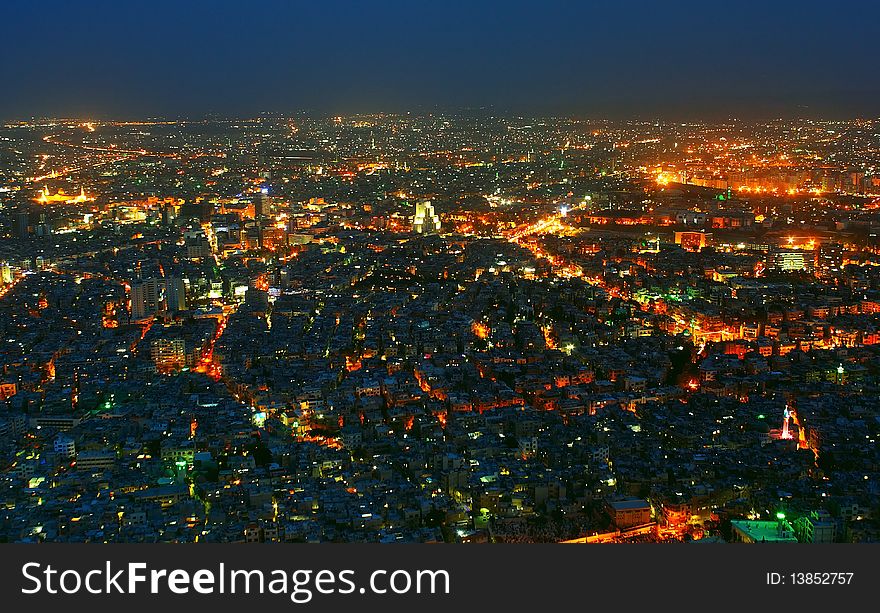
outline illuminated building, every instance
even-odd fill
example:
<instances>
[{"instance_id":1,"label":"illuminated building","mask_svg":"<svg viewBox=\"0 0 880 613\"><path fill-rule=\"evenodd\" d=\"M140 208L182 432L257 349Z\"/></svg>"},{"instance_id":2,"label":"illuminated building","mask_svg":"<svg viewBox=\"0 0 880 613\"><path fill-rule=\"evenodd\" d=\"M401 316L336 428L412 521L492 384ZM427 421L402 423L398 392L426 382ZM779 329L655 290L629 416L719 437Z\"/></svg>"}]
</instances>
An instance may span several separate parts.
<instances>
[{"instance_id":1,"label":"illuminated building","mask_svg":"<svg viewBox=\"0 0 880 613\"><path fill-rule=\"evenodd\" d=\"M157 313L161 310L161 306L164 296L164 280L160 279L147 279L145 281L131 284L131 314L133 319L141 319Z\"/></svg>"},{"instance_id":2,"label":"illuminated building","mask_svg":"<svg viewBox=\"0 0 880 613\"><path fill-rule=\"evenodd\" d=\"M660 249L660 237L656 236L646 235L640 242L638 248L639 253L659 253Z\"/></svg>"},{"instance_id":3,"label":"illuminated building","mask_svg":"<svg viewBox=\"0 0 880 613\"><path fill-rule=\"evenodd\" d=\"M48 187L44 187L39 193L40 195L33 200L40 204L56 204L60 203L69 204L76 204L94 201L96 197L87 195L82 187L80 193L75 196L65 193L64 189L59 189L54 195L49 192Z\"/></svg>"},{"instance_id":4,"label":"illuminated building","mask_svg":"<svg viewBox=\"0 0 880 613\"><path fill-rule=\"evenodd\" d=\"M4 401L16 395L17 393L17 383L0 382L0 401Z\"/></svg>"},{"instance_id":5,"label":"illuminated building","mask_svg":"<svg viewBox=\"0 0 880 613\"><path fill-rule=\"evenodd\" d=\"M186 240L187 258L191 260L197 260L212 258L212 252L210 243L207 237L203 234L199 234L198 236L188 237Z\"/></svg>"},{"instance_id":6,"label":"illuminated building","mask_svg":"<svg viewBox=\"0 0 880 613\"><path fill-rule=\"evenodd\" d=\"M284 245L287 241L287 234L286 229L279 228L274 226L269 226L262 229L261 234L262 242L264 247L271 250L276 249Z\"/></svg>"},{"instance_id":7,"label":"illuminated building","mask_svg":"<svg viewBox=\"0 0 880 613\"><path fill-rule=\"evenodd\" d=\"M798 449L806 449L810 447L807 438L807 430L798 418L798 414L796 410L793 406L787 405L783 413L783 426L781 431L777 430L771 431L771 437L777 437L781 440L794 440L795 436L791 428L791 424L797 427Z\"/></svg>"},{"instance_id":8,"label":"illuminated building","mask_svg":"<svg viewBox=\"0 0 880 613\"><path fill-rule=\"evenodd\" d=\"M843 268L844 256L845 251L843 247L840 243L830 243L832 244L823 245L818 249L817 268L818 272L825 276L832 276L841 272Z\"/></svg>"},{"instance_id":9,"label":"illuminated building","mask_svg":"<svg viewBox=\"0 0 880 613\"><path fill-rule=\"evenodd\" d=\"M627 498L627 499L615 501L610 501L606 503L606 510L617 528L622 529L645 524L650 523L652 519L650 505L647 501L637 498Z\"/></svg>"},{"instance_id":10,"label":"illuminated building","mask_svg":"<svg viewBox=\"0 0 880 613\"><path fill-rule=\"evenodd\" d=\"M822 510L820 511L811 511L808 515L800 517L793 522L793 527L796 535L799 542L808 543L831 543L835 542L836 534L836 525L833 519L827 511Z\"/></svg>"},{"instance_id":11,"label":"illuminated building","mask_svg":"<svg viewBox=\"0 0 880 613\"><path fill-rule=\"evenodd\" d=\"M172 278L165 279L166 291L165 289L166 309L169 312L181 311L186 309L186 285L182 278Z\"/></svg>"},{"instance_id":12,"label":"illuminated building","mask_svg":"<svg viewBox=\"0 0 880 613\"><path fill-rule=\"evenodd\" d=\"M161 447L161 460L170 464L174 464L178 469L184 470L192 466L195 458L195 449L191 441L187 440L163 440Z\"/></svg>"},{"instance_id":13,"label":"illuminated building","mask_svg":"<svg viewBox=\"0 0 880 613\"><path fill-rule=\"evenodd\" d=\"M812 270L813 266L812 253L808 251L797 249L775 249L769 254L767 264L769 269L787 272L805 270Z\"/></svg>"},{"instance_id":14,"label":"illuminated building","mask_svg":"<svg viewBox=\"0 0 880 613\"><path fill-rule=\"evenodd\" d=\"M413 218L413 231L420 234L429 234L439 232L441 225L439 217L436 213L430 201L422 201L415 204L415 214Z\"/></svg>"},{"instance_id":15,"label":"illuminated building","mask_svg":"<svg viewBox=\"0 0 880 613\"><path fill-rule=\"evenodd\" d=\"M787 406L784 412L783 427L780 436L781 439L789 440L793 438L792 434L789 427L791 414Z\"/></svg>"},{"instance_id":16,"label":"illuminated building","mask_svg":"<svg viewBox=\"0 0 880 613\"><path fill-rule=\"evenodd\" d=\"M254 217L258 219L267 214L268 196L268 188L264 188L255 193L253 200L254 208Z\"/></svg>"},{"instance_id":17,"label":"illuminated building","mask_svg":"<svg viewBox=\"0 0 880 613\"><path fill-rule=\"evenodd\" d=\"M786 521L784 514L778 513L776 521L742 520L733 520L731 524L734 542L751 543L796 543L797 539L790 523Z\"/></svg>"},{"instance_id":18,"label":"illuminated building","mask_svg":"<svg viewBox=\"0 0 880 613\"><path fill-rule=\"evenodd\" d=\"M259 247L263 247L263 219L268 215L271 204L268 194L269 192L268 188L262 187L254 196L254 217L257 223L257 242Z\"/></svg>"},{"instance_id":19,"label":"illuminated building","mask_svg":"<svg viewBox=\"0 0 880 613\"><path fill-rule=\"evenodd\" d=\"M675 232L675 243L681 245L684 250L697 252L706 246L707 235L703 232L698 232L685 231L681 232Z\"/></svg>"},{"instance_id":20,"label":"illuminated building","mask_svg":"<svg viewBox=\"0 0 880 613\"><path fill-rule=\"evenodd\" d=\"M186 287L184 281L178 278L159 279L152 278L139 282L131 283L131 314L133 319L138 320L163 312L172 312L186 309Z\"/></svg>"},{"instance_id":21,"label":"illuminated building","mask_svg":"<svg viewBox=\"0 0 880 613\"><path fill-rule=\"evenodd\" d=\"M3 261L4 262L0 262L0 284L9 284L13 282L13 277L11 269L7 262Z\"/></svg>"},{"instance_id":22,"label":"illuminated building","mask_svg":"<svg viewBox=\"0 0 880 613\"><path fill-rule=\"evenodd\" d=\"M39 237L44 237L53 233L53 226L52 222L44 210L29 210L27 207L23 206L16 211L14 221L14 233L17 238L27 238L33 235Z\"/></svg>"},{"instance_id":23,"label":"illuminated building","mask_svg":"<svg viewBox=\"0 0 880 613\"><path fill-rule=\"evenodd\" d=\"M163 203L161 206L161 217L162 225L166 226L170 225L176 216L179 208L173 205L165 204Z\"/></svg>"},{"instance_id":24,"label":"illuminated building","mask_svg":"<svg viewBox=\"0 0 880 613\"><path fill-rule=\"evenodd\" d=\"M168 371L182 368L186 363L185 341L179 338L169 339L162 338L151 341L150 348L150 355L158 371Z\"/></svg>"}]
</instances>

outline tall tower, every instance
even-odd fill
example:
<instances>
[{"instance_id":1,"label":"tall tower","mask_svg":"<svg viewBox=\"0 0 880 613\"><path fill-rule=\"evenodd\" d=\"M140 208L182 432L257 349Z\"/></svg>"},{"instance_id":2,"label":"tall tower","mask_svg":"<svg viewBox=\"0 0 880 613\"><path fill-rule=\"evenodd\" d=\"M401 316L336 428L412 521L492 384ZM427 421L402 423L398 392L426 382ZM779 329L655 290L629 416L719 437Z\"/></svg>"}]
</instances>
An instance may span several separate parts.
<instances>
[{"instance_id":1,"label":"tall tower","mask_svg":"<svg viewBox=\"0 0 880 613\"><path fill-rule=\"evenodd\" d=\"M839 243L822 244L817 251L817 268L820 275L827 277L832 277L838 275L843 271L845 250L843 246Z\"/></svg>"},{"instance_id":2,"label":"tall tower","mask_svg":"<svg viewBox=\"0 0 880 613\"><path fill-rule=\"evenodd\" d=\"M263 235L264 217L269 214L270 203L268 194L270 190L266 187L262 187L255 195L254 200L254 215L256 223L258 236L258 247L263 248Z\"/></svg>"},{"instance_id":3,"label":"tall tower","mask_svg":"<svg viewBox=\"0 0 880 613\"><path fill-rule=\"evenodd\" d=\"M431 201L421 201L416 203L415 208L415 214L413 218L413 231L420 234L430 234L439 232L441 226L441 222L432 205Z\"/></svg>"},{"instance_id":4,"label":"tall tower","mask_svg":"<svg viewBox=\"0 0 880 613\"><path fill-rule=\"evenodd\" d=\"M30 233L30 213L26 208L22 207L16 211L15 222L15 235L19 238L27 238Z\"/></svg>"},{"instance_id":5,"label":"tall tower","mask_svg":"<svg viewBox=\"0 0 880 613\"><path fill-rule=\"evenodd\" d=\"M164 280L155 278L151 278L138 282L131 282L131 315L134 320L142 319L155 314L161 310L161 303L164 298Z\"/></svg>"},{"instance_id":6,"label":"tall tower","mask_svg":"<svg viewBox=\"0 0 880 613\"><path fill-rule=\"evenodd\" d=\"M257 192L254 197L254 215L255 219L259 220L264 214L266 196L268 192L268 188L261 188L261 190Z\"/></svg>"},{"instance_id":7,"label":"tall tower","mask_svg":"<svg viewBox=\"0 0 880 613\"><path fill-rule=\"evenodd\" d=\"M181 311L186 309L186 286L183 279L174 277L170 277L165 279L166 291L165 289L166 309L168 312Z\"/></svg>"},{"instance_id":8,"label":"tall tower","mask_svg":"<svg viewBox=\"0 0 880 613\"><path fill-rule=\"evenodd\" d=\"M11 284L13 281L13 276L11 268L6 261L0 261L0 285L5 284Z\"/></svg>"}]
</instances>

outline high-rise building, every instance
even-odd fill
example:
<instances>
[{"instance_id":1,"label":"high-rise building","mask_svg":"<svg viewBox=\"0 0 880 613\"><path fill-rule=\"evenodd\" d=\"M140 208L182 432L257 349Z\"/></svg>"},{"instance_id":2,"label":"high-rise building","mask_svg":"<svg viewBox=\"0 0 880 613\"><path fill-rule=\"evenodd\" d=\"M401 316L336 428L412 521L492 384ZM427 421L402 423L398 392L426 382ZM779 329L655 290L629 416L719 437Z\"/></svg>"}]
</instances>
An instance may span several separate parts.
<instances>
[{"instance_id":1,"label":"high-rise building","mask_svg":"<svg viewBox=\"0 0 880 613\"><path fill-rule=\"evenodd\" d=\"M161 207L161 223L166 226L171 225L175 218L176 217L177 207L167 204L163 204Z\"/></svg>"},{"instance_id":2,"label":"high-rise building","mask_svg":"<svg viewBox=\"0 0 880 613\"><path fill-rule=\"evenodd\" d=\"M817 265L817 269L820 274L827 276L833 276L839 273L843 270L844 255L845 251L843 246L839 243L829 243L831 244L822 245L818 250Z\"/></svg>"},{"instance_id":3,"label":"high-rise building","mask_svg":"<svg viewBox=\"0 0 880 613\"><path fill-rule=\"evenodd\" d=\"M163 279L150 278L142 281L131 283L131 314L133 319L142 319L155 314L162 310L162 303L164 299L165 284Z\"/></svg>"},{"instance_id":4,"label":"high-rise building","mask_svg":"<svg viewBox=\"0 0 880 613\"><path fill-rule=\"evenodd\" d=\"M0 262L0 284L9 284L13 282L13 277L11 268L7 262L3 261L4 262Z\"/></svg>"},{"instance_id":5,"label":"high-rise building","mask_svg":"<svg viewBox=\"0 0 880 613\"><path fill-rule=\"evenodd\" d=\"M413 218L413 231L420 234L429 234L439 232L441 225L439 217L435 211L431 201L421 201L416 203L415 208L415 214Z\"/></svg>"},{"instance_id":6,"label":"high-rise building","mask_svg":"<svg viewBox=\"0 0 880 613\"><path fill-rule=\"evenodd\" d=\"M186 363L185 341L180 338L166 339L168 338L161 338L151 341L150 348L150 355L158 371L167 371L182 368Z\"/></svg>"},{"instance_id":7,"label":"high-rise building","mask_svg":"<svg viewBox=\"0 0 880 613\"><path fill-rule=\"evenodd\" d=\"M261 249L263 245L263 236L264 218L270 214L270 210L271 203L268 194L268 188L262 188L254 195L254 216L256 221L257 233L257 243Z\"/></svg>"},{"instance_id":8,"label":"high-rise building","mask_svg":"<svg viewBox=\"0 0 880 613\"><path fill-rule=\"evenodd\" d=\"M264 215L268 214L268 188L264 188L255 193L253 201L254 205L254 214L256 219L260 219Z\"/></svg>"},{"instance_id":9,"label":"high-rise building","mask_svg":"<svg viewBox=\"0 0 880 613\"><path fill-rule=\"evenodd\" d=\"M185 239L187 254L187 258L191 260L202 260L212 258L212 251L210 243L207 237L202 234L202 235Z\"/></svg>"},{"instance_id":10,"label":"high-rise building","mask_svg":"<svg viewBox=\"0 0 880 613\"><path fill-rule=\"evenodd\" d=\"M34 233L39 237L46 237L53 233L54 229L51 221L45 212L40 212L37 216L37 220L34 226Z\"/></svg>"},{"instance_id":11,"label":"high-rise building","mask_svg":"<svg viewBox=\"0 0 880 613\"><path fill-rule=\"evenodd\" d=\"M26 209L21 208L16 212L15 223L15 235L19 238L27 238L30 233L30 214Z\"/></svg>"},{"instance_id":12,"label":"high-rise building","mask_svg":"<svg viewBox=\"0 0 880 613\"><path fill-rule=\"evenodd\" d=\"M131 283L131 313L133 320L142 319L163 312L172 312L186 309L186 286L181 278L152 278Z\"/></svg>"},{"instance_id":13,"label":"high-rise building","mask_svg":"<svg viewBox=\"0 0 880 613\"><path fill-rule=\"evenodd\" d=\"M166 287L165 291L166 305L166 310L170 312L186 310L186 285L183 279L171 277L165 280Z\"/></svg>"}]
</instances>

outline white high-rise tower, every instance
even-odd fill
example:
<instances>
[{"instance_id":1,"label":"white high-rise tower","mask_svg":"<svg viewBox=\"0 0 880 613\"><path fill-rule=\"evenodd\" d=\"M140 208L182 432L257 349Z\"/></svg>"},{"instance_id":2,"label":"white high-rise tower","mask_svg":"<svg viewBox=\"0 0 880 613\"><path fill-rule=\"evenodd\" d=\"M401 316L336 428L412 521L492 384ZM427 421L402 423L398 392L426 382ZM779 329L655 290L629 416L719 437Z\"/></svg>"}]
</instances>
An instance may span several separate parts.
<instances>
[{"instance_id":1,"label":"white high-rise tower","mask_svg":"<svg viewBox=\"0 0 880 613\"><path fill-rule=\"evenodd\" d=\"M413 218L413 231L420 234L427 234L439 232L441 225L440 218L436 213L430 201L421 201L416 203L415 208L415 214Z\"/></svg>"}]
</instances>

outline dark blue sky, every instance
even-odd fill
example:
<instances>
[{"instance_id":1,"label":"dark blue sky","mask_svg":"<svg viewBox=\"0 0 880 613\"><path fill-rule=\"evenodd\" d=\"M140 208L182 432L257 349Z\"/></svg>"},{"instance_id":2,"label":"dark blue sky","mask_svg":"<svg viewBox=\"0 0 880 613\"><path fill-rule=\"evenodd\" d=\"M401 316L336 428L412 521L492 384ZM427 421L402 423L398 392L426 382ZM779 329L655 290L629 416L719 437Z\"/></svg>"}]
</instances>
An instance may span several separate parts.
<instances>
[{"instance_id":1,"label":"dark blue sky","mask_svg":"<svg viewBox=\"0 0 880 613\"><path fill-rule=\"evenodd\" d=\"M3 0L0 6L0 118L49 115L118 118L220 114L249 115L262 111L290 112L308 108L320 113L447 109L491 105L501 110L617 117L661 117L880 116L880 10L874 2L756 1L692 2L516 0L498 1L278 1Z\"/></svg>"}]
</instances>

